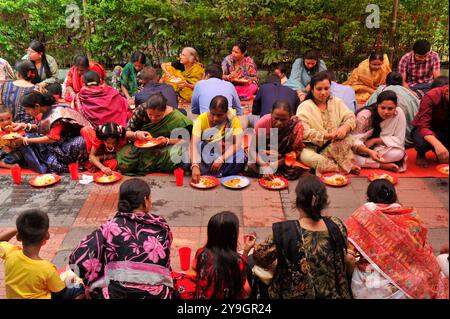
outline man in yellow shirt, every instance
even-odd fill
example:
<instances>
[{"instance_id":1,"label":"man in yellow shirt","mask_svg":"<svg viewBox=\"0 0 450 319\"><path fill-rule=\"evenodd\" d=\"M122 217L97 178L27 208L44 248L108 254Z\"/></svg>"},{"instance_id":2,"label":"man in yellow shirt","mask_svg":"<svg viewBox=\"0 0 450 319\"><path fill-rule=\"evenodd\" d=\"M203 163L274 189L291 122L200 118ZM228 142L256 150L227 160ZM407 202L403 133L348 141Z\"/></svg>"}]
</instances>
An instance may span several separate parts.
<instances>
[{"instance_id":1,"label":"man in yellow shirt","mask_svg":"<svg viewBox=\"0 0 450 319\"><path fill-rule=\"evenodd\" d=\"M66 288L65 284L61 279L55 266L51 262L44 260L39 257L39 253L41 248L49 238L49 219L47 214L38 210L31 209L24 212L19 215L16 221L17 230L0 233L0 258L4 260L5 279L6 295L8 299L38 299L63 298L72 298L82 293L82 289L78 288ZM13 245L7 242L14 236L23 243L23 248Z\"/></svg>"}]
</instances>

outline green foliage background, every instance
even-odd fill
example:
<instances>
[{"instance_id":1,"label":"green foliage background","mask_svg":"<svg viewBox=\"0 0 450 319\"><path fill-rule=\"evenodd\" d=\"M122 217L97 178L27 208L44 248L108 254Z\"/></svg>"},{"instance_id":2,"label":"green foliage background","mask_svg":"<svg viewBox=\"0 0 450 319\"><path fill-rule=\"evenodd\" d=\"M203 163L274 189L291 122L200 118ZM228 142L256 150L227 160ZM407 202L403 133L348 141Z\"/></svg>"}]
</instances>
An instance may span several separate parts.
<instances>
[{"instance_id":1,"label":"green foliage background","mask_svg":"<svg viewBox=\"0 0 450 319\"><path fill-rule=\"evenodd\" d=\"M234 42L243 40L249 43L249 52L260 68L267 68L274 63L282 61L291 62L308 48L319 48L330 69L341 70L350 70L376 48L379 36L382 49L393 54L395 65L400 57L409 50L417 38L428 38L433 45L433 49L439 52L442 60L448 60L448 2L444 0L400 0L396 35L391 36L393 0L361 0L357 1L337 0L133 0L87 0L84 12L82 0L0 0L0 56L13 62L22 56L30 40L36 38L46 42L48 53L56 57L61 67L68 67L76 54L89 52L94 59L110 67L118 63L124 64L133 51L139 49L151 54L154 65L174 58L183 46L194 46L198 51L203 63L218 62L229 53ZM67 29L65 22L66 5L76 3L85 14L81 18L80 28L76 30ZM379 4L381 17L380 29L368 29L364 24L369 13L364 12L369 3ZM90 21L90 35L86 32L85 19Z\"/></svg>"}]
</instances>

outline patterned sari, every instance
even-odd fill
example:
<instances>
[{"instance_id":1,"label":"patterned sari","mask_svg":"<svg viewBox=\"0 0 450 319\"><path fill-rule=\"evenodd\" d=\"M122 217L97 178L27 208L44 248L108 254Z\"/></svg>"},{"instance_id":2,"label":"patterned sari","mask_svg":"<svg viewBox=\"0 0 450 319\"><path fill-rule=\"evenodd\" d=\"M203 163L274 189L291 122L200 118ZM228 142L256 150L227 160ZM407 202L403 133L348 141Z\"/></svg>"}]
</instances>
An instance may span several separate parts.
<instances>
[{"instance_id":1,"label":"patterned sari","mask_svg":"<svg viewBox=\"0 0 450 319\"><path fill-rule=\"evenodd\" d=\"M427 230L423 226L415 209L403 207L397 203L389 205L384 204L366 203L352 214L346 223L348 231L348 239L355 249L361 256L353 274L352 289L356 298L410 298L419 299L442 298L449 299L448 279L443 276L427 237Z\"/></svg>"},{"instance_id":2,"label":"patterned sari","mask_svg":"<svg viewBox=\"0 0 450 319\"><path fill-rule=\"evenodd\" d=\"M69 263L76 266L80 276L88 289L91 298L121 299L172 299L173 283L171 275L170 254L170 249L172 242L172 234L169 226L164 218L150 213L143 214L125 213L118 212L114 218L106 222L98 229L81 241L77 248L69 255Z\"/></svg>"},{"instance_id":3,"label":"patterned sari","mask_svg":"<svg viewBox=\"0 0 450 319\"><path fill-rule=\"evenodd\" d=\"M134 144L127 144L116 155L119 171L124 174L132 176L135 175L144 175L152 172L171 173L180 163L174 163L171 158L183 156L184 147L179 144L160 147L155 147L151 149L143 149L135 147ZM192 128L192 121L177 110L174 110L157 123L144 123L139 127L134 128L133 131L141 130L149 132L154 137L170 137L173 130L178 129L185 129L191 132Z\"/></svg>"},{"instance_id":4,"label":"patterned sari","mask_svg":"<svg viewBox=\"0 0 450 319\"><path fill-rule=\"evenodd\" d=\"M163 76L163 81L167 84L172 86L176 92L178 96L189 102L192 100L193 89L187 87L181 88L178 87L177 83L170 81L175 77L180 78L190 84L196 85L195 84L202 79L204 72L204 66L200 63L195 63L192 67L186 70L182 71L176 69L172 66L169 66L166 68L168 73Z\"/></svg>"}]
</instances>

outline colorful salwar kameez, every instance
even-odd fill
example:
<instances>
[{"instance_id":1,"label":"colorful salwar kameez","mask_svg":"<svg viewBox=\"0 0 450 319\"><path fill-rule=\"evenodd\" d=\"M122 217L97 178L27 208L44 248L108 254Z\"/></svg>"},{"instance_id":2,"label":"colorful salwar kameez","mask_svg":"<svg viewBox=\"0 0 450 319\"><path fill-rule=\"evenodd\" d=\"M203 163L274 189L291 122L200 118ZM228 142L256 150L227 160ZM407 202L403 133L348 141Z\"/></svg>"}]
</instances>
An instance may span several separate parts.
<instances>
[{"instance_id":1,"label":"colorful salwar kameez","mask_svg":"<svg viewBox=\"0 0 450 319\"><path fill-rule=\"evenodd\" d=\"M237 72L237 80L247 80L249 83L240 83L237 81L232 81L235 79L229 79L234 85L239 97L244 98L249 98L257 92L258 88L258 77L256 64L252 58L247 56L243 58L243 61L237 66L235 61L230 53L222 62L222 69L225 76L233 72Z\"/></svg>"}]
</instances>

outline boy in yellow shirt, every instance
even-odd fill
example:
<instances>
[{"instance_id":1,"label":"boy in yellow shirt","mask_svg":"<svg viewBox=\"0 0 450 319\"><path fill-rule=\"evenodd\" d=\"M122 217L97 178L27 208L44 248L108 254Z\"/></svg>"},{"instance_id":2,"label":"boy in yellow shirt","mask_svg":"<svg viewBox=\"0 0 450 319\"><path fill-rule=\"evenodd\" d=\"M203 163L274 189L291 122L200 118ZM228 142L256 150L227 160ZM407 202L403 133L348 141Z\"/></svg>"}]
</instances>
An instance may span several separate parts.
<instances>
[{"instance_id":1,"label":"boy in yellow shirt","mask_svg":"<svg viewBox=\"0 0 450 319\"><path fill-rule=\"evenodd\" d=\"M39 253L41 248L49 238L49 219L47 214L38 210L32 209L23 212L18 217L16 221L17 230L0 233L0 258L4 260L4 263L6 295L8 299L30 299L73 298L83 294L83 288L66 288L64 281L62 281L55 266L51 262L44 260L39 257ZM23 243L23 248L13 245L7 242L14 236Z\"/></svg>"}]
</instances>

